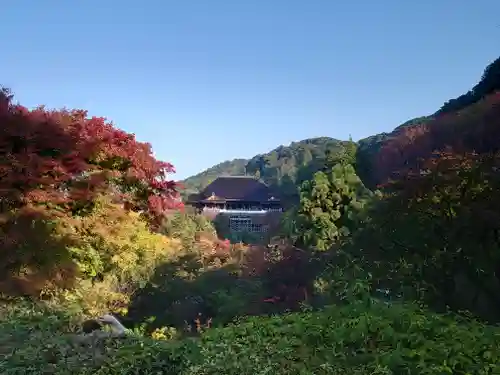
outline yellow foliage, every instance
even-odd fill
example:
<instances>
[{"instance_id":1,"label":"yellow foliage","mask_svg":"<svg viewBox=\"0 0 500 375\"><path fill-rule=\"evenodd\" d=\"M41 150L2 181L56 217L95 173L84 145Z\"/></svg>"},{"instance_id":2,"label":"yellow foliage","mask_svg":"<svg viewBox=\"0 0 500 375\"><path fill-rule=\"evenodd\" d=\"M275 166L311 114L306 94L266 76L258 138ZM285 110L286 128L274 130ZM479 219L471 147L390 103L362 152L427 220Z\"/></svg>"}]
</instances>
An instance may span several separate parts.
<instances>
[{"instance_id":1,"label":"yellow foliage","mask_svg":"<svg viewBox=\"0 0 500 375\"><path fill-rule=\"evenodd\" d=\"M79 221L77 230L83 241L99 254L102 265L99 271L105 273L112 273L118 276L122 281L137 281L141 279L148 278L156 266L174 256L180 248L175 242L160 234L151 232L146 222L136 213L125 211L120 205L111 203L103 198L99 201L98 208L89 216L82 217Z\"/></svg>"},{"instance_id":2,"label":"yellow foliage","mask_svg":"<svg viewBox=\"0 0 500 375\"><path fill-rule=\"evenodd\" d=\"M222 249L221 244L203 221L196 218L179 215L170 223L175 230L168 235L153 232L140 214L125 210L122 205L116 204L108 197L103 196L98 199L92 212L82 216L72 216L68 213L57 214L53 209L31 208L10 213L0 220L0 245L4 249L0 269L8 276L5 281L0 281L0 291L9 295L27 295L48 300L60 301L64 305L72 306L85 316L94 317L107 312L125 314L131 295L148 282L159 265L166 262L172 262L188 253L201 257L224 255L230 249ZM167 329L154 332L157 337L170 337L174 334ZM175 233L182 233L180 237L173 237ZM204 229L210 234L202 236ZM15 268L18 263L24 266Z\"/></svg>"},{"instance_id":3,"label":"yellow foliage","mask_svg":"<svg viewBox=\"0 0 500 375\"><path fill-rule=\"evenodd\" d=\"M102 315L111 311L118 314L126 314L128 305L130 301L130 290L121 290L119 282L113 276L109 276L101 282L92 282L89 280L80 280L75 289L71 290L65 290L60 294L60 298L66 303L72 303L78 305L82 310L83 314L90 317L94 317Z\"/></svg>"},{"instance_id":4,"label":"yellow foliage","mask_svg":"<svg viewBox=\"0 0 500 375\"><path fill-rule=\"evenodd\" d=\"M156 340L170 340L174 339L178 337L178 333L176 329L173 327L161 327L163 328L158 328L154 330L151 334L151 337Z\"/></svg>"},{"instance_id":5,"label":"yellow foliage","mask_svg":"<svg viewBox=\"0 0 500 375\"><path fill-rule=\"evenodd\" d=\"M65 292L64 299L78 301L88 315L95 316L111 310L116 313L125 313L125 309L129 302L129 296L142 284L148 281L158 265L178 255L182 246L181 241L172 239L160 234L151 232L146 221L138 214L124 210L122 206L113 203L105 197L101 197L93 213L87 216L73 219L73 227L76 235L80 240L80 245L71 249L75 261L79 266L82 276L74 290Z\"/></svg>"}]
</instances>

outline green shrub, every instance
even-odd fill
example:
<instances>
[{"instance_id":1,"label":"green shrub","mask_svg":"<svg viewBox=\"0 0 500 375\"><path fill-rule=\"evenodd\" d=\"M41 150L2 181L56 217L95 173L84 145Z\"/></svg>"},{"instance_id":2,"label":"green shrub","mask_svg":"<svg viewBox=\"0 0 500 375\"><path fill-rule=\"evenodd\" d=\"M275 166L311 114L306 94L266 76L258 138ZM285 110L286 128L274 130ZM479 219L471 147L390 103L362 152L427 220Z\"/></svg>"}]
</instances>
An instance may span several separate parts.
<instances>
[{"instance_id":1,"label":"green shrub","mask_svg":"<svg viewBox=\"0 0 500 375\"><path fill-rule=\"evenodd\" d=\"M434 314L413 305L375 303L367 304L362 302L340 306L331 306L319 312L294 313L281 316L250 318L225 328L208 330L200 339L166 340L156 341L148 338L132 337L121 340L108 340L93 346L72 345L62 326L68 319L54 313L26 310L22 313L18 310L0 323L0 337L10 337L1 342L0 373L7 375L50 374L177 374L181 375L226 374L339 374L367 375L372 374L492 374L500 372L500 329L462 318ZM12 340L12 333L18 338Z\"/></svg>"},{"instance_id":2,"label":"green shrub","mask_svg":"<svg viewBox=\"0 0 500 375\"><path fill-rule=\"evenodd\" d=\"M253 318L237 326L211 331L203 337L201 347L203 358L193 369L195 374L232 373L250 374L255 373L294 374L485 374L500 370L499 330L473 322L458 321L454 318L434 315L412 306L393 305L389 307L381 302L368 307L362 303L341 307L330 307L319 313L297 313L269 318Z\"/></svg>"}]
</instances>

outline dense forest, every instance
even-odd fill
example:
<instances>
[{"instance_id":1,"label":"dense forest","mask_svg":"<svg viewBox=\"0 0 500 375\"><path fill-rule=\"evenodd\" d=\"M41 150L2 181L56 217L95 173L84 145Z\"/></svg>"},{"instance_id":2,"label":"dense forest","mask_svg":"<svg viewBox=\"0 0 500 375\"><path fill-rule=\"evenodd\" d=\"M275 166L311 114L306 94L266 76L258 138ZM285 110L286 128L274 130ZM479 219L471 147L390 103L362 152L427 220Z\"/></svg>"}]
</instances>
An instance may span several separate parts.
<instances>
[{"instance_id":1,"label":"dense forest","mask_svg":"<svg viewBox=\"0 0 500 375\"><path fill-rule=\"evenodd\" d=\"M5 88L0 95L0 367L0 374L192 374L495 374L500 372L500 237L500 58L486 68L478 83L469 92L445 103L436 113L409 121L390 132L356 142L323 137L301 141L252 158L226 162L184 181L184 186L168 179L172 164L154 159L150 145L81 110L47 110L42 107L31 110L14 103L13 95ZM249 174L279 188L288 204L279 229L265 246L219 240L210 220L185 210L179 197L183 189L199 190L222 174ZM118 336L99 328L91 333L88 328L102 314L114 314L127 329Z\"/></svg>"}]
</instances>

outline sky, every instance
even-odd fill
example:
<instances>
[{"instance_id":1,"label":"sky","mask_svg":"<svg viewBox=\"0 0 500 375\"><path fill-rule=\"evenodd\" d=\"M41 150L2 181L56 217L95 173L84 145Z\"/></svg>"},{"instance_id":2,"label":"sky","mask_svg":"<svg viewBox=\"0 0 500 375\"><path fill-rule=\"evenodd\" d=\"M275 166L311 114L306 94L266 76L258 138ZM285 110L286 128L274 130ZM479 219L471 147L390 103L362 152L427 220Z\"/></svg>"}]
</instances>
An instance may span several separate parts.
<instances>
[{"instance_id":1,"label":"sky","mask_svg":"<svg viewBox=\"0 0 500 375\"><path fill-rule=\"evenodd\" d=\"M151 143L157 158L173 163L177 171L173 178L182 179L228 159L248 158L294 141L321 136L355 140L392 129L409 119L434 112L446 101L467 91L478 81L486 65L500 55L500 0L429 0L413 1L391 0L176 0L98 0L18 0L2 3L0 75L0 85L11 88L17 101L28 107L44 104L50 108L86 108L91 115L104 116L120 128L135 134L138 140Z\"/></svg>"}]
</instances>

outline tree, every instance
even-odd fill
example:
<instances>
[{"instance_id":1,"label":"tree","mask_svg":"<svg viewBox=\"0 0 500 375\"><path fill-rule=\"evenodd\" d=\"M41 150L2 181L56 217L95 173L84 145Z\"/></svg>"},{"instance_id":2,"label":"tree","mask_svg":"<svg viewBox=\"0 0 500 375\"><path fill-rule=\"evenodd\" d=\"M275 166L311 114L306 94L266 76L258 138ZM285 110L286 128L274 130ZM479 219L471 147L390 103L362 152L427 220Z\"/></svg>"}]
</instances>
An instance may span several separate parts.
<instances>
[{"instance_id":1,"label":"tree","mask_svg":"<svg viewBox=\"0 0 500 375\"><path fill-rule=\"evenodd\" d=\"M500 300L498 292L500 288L500 200L498 194L500 187L500 153L458 153L449 151L439 153L422 161L420 169L400 174L399 178L389 184L385 197L369 211L370 223L357 232L348 251L355 259L350 261L370 273L373 289L389 289L392 296L412 300L423 300L428 306L441 311L450 308L455 311L468 310L481 317L496 322L500 321Z\"/></svg>"},{"instance_id":2,"label":"tree","mask_svg":"<svg viewBox=\"0 0 500 375\"><path fill-rule=\"evenodd\" d=\"M311 247L321 250L327 250L333 243L350 234L356 225L357 215L362 209L365 202L372 194L363 184L356 174L353 166L349 164L336 164L329 173L317 172L312 180L303 182L300 191L300 203L297 213L296 225L298 236L298 241L304 246Z\"/></svg>"},{"instance_id":3,"label":"tree","mask_svg":"<svg viewBox=\"0 0 500 375\"><path fill-rule=\"evenodd\" d=\"M443 114L462 110L468 106L477 102L487 96L492 94L496 91L500 91L500 57L499 57L485 68L480 80L473 88L466 93L454 99L450 100L443 105L437 113L442 115Z\"/></svg>"},{"instance_id":4,"label":"tree","mask_svg":"<svg viewBox=\"0 0 500 375\"><path fill-rule=\"evenodd\" d=\"M12 104L12 97L7 90L1 90L0 95L0 186L0 200L2 213L28 205L41 205L72 213L82 213L91 206L94 199L99 193L111 193L131 209L143 211L153 219L161 216L164 211L178 206L176 183L168 179L168 175L175 171L171 164L159 161L154 158L150 144L138 142L134 136L116 128L102 118L95 117L89 118L85 110L69 110L49 111L41 107L31 110L21 106Z\"/></svg>"},{"instance_id":5,"label":"tree","mask_svg":"<svg viewBox=\"0 0 500 375\"><path fill-rule=\"evenodd\" d=\"M313 156L309 148L303 148L301 150L300 148L299 158L301 165L307 165L313 160Z\"/></svg>"},{"instance_id":6,"label":"tree","mask_svg":"<svg viewBox=\"0 0 500 375\"><path fill-rule=\"evenodd\" d=\"M349 136L349 140L346 142L344 142L344 151L342 156L341 163L346 164L350 164L354 167L356 167L356 158L357 150L358 146L356 142L353 141L351 136Z\"/></svg>"},{"instance_id":7,"label":"tree","mask_svg":"<svg viewBox=\"0 0 500 375\"><path fill-rule=\"evenodd\" d=\"M408 171L419 172L425 162L430 159L436 159L436 151L452 150L456 154L475 152L482 154L499 152L500 148L498 140L500 136L500 91L457 112L445 114L423 123L398 129L384 142L374 156L374 161L371 165L371 172L375 179L377 184L384 184L389 179L404 177Z\"/></svg>"},{"instance_id":8,"label":"tree","mask_svg":"<svg viewBox=\"0 0 500 375\"><path fill-rule=\"evenodd\" d=\"M357 144L353 141L351 135L348 141L343 142L343 147L342 151L338 152L331 152L331 150L326 150L325 155L325 166L326 170L333 168L336 164L347 165L351 165L355 166L356 162Z\"/></svg>"}]
</instances>

